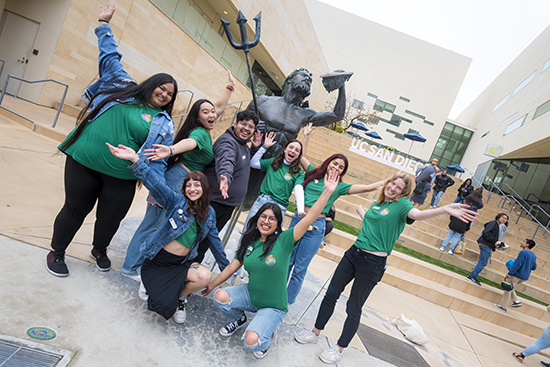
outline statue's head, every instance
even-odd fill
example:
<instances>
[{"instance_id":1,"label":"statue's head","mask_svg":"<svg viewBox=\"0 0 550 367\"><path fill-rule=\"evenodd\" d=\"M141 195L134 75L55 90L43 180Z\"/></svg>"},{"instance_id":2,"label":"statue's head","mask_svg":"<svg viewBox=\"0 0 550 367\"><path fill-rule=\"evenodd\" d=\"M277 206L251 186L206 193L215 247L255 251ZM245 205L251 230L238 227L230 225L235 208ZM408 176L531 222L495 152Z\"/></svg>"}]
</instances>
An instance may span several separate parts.
<instances>
[{"instance_id":1,"label":"statue's head","mask_svg":"<svg viewBox=\"0 0 550 367\"><path fill-rule=\"evenodd\" d=\"M304 68L300 68L293 71L285 80L282 89L282 93L283 97L289 89L289 88L300 94L302 94L302 98L306 98L310 94L311 90L312 74L308 70Z\"/></svg>"}]
</instances>

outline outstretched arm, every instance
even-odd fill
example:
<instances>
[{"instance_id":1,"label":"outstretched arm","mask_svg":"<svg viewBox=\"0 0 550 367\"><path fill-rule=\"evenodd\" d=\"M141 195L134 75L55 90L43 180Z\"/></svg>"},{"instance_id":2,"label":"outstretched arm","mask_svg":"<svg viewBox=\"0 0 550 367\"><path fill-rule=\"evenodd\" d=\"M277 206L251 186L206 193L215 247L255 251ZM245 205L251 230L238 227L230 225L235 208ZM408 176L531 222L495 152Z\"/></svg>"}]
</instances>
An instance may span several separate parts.
<instances>
[{"instance_id":1,"label":"outstretched arm","mask_svg":"<svg viewBox=\"0 0 550 367\"><path fill-rule=\"evenodd\" d=\"M168 146L160 144L154 144L152 145L154 148L144 150L144 155L148 159L153 161L166 158L178 154L195 149L197 147L197 143L194 139L188 138L180 141L172 146Z\"/></svg>"},{"instance_id":2,"label":"outstretched arm","mask_svg":"<svg viewBox=\"0 0 550 367\"><path fill-rule=\"evenodd\" d=\"M323 126L331 124L336 122L341 121L344 116L346 107L346 98L345 87L343 84L339 89L338 93L338 97L334 107L333 111L320 111L316 113L307 121L313 123L314 126Z\"/></svg>"},{"instance_id":3,"label":"outstretched arm","mask_svg":"<svg viewBox=\"0 0 550 367\"><path fill-rule=\"evenodd\" d=\"M207 296L211 291L225 281L242 266L242 263L237 260L238 259L234 259L216 278L212 280L202 292L202 296Z\"/></svg>"},{"instance_id":4,"label":"outstretched arm","mask_svg":"<svg viewBox=\"0 0 550 367\"><path fill-rule=\"evenodd\" d=\"M374 191L381 187L384 184L385 180L381 180L381 181L366 185L362 184L355 184L353 185L349 188L347 193L348 195L357 194L361 193Z\"/></svg>"},{"instance_id":5,"label":"outstretched arm","mask_svg":"<svg viewBox=\"0 0 550 367\"><path fill-rule=\"evenodd\" d=\"M470 205L454 203L438 208L421 211L415 208L410 210L408 214L408 218L419 221L431 219L436 217L440 215L447 214L451 215L465 222L472 222L477 220L477 213L468 209Z\"/></svg>"},{"instance_id":6,"label":"outstretched arm","mask_svg":"<svg viewBox=\"0 0 550 367\"><path fill-rule=\"evenodd\" d=\"M228 74L228 84L216 102L215 107L215 111L217 116L219 117L224 111L230 98L235 86L235 80L232 74L229 70L227 70Z\"/></svg>"}]
</instances>

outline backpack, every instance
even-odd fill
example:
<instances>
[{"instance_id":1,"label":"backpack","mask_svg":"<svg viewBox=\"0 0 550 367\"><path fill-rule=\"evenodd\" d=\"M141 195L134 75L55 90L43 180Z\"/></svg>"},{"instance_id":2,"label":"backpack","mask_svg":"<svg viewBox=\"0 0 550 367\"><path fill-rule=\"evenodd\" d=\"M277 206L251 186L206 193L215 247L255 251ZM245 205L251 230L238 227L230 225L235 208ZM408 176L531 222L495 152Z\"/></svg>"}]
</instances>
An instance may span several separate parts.
<instances>
[{"instance_id":1,"label":"backpack","mask_svg":"<svg viewBox=\"0 0 550 367\"><path fill-rule=\"evenodd\" d=\"M423 193L424 189L426 183L422 182L419 182L416 186L414 190L414 193L420 195Z\"/></svg>"}]
</instances>

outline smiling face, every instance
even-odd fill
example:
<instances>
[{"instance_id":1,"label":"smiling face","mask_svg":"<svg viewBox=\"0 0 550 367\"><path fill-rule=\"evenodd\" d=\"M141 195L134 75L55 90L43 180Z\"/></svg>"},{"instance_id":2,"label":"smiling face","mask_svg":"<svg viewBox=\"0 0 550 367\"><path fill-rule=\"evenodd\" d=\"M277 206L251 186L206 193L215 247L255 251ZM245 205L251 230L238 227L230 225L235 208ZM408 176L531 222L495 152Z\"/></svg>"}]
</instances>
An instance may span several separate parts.
<instances>
[{"instance_id":1,"label":"smiling face","mask_svg":"<svg viewBox=\"0 0 550 367\"><path fill-rule=\"evenodd\" d=\"M149 106L160 109L170 103L173 97L175 89L174 84L170 83L164 83L154 89L149 98L147 102Z\"/></svg>"},{"instance_id":2,"label":"smiling face","mask_svg":"<svg viewBox=\"0 0 550 367\"><path fill-rule=\"evenodd\" d=\"M189 179L185 187L185 195L188 199L189 200L193 202L197 201L201 197L203 193L203 189L200 181L198 180Z\"/></svg>"},{"instance_id":3,"label":"smiling face","mask_svg":"<svg viewBox=\"0 0 550 367\"><path fill-rule=\"evenodd\" d=\"M508 220L508 216L506 215L502 215L497 221L498 224L503 224L507 222Z\"/></svg>"},{"instance_id":4,"label":"smiling face","mask_svg":"<svg viewBox=\"0 0 550 367\"><path fill-rule=\"evenodd\" d=\"M395 180L388 182L384 190L384 194L387 201L391 201L396 199L403 191L406 186L406 184L403 179L399 178L395 179Z\"/></svg>"},{"instance_id":5,"label":"smiling face","mask_svg":"<svg viewBox=\"0 0 550 367\"><path fill-rule=\"evenodd\" d=\"M265 241L266 237L272 234L277 230L278 222L274 213L272 209L266 209L259 215L257 223L257 227L260 233L262 241Z\"/></svg>"},{"instance_id":6,"label":"smiling face","mask_svg":"<svg viewBox=\"0 0 550 367\"><path fill-rule=\"evenodd\" d=\"M284 151L284 158L287 162L291 163L296 159L298 158L301 152L301 145L297 142L293 142L288 144Z\"/></svg>"},{"instance_id":7,"label":"smiling face","mask_svg":"<svg viewBox=\"0 0 550 367\"><path fill-rule=\"evenodd\" d=\"M238 121L234 124L233 128L234 132L238 139L247 140L251 138L256 128L256 127L253 120L249 119L243 119L245 120Z\"/></svg>"},{"instance_id":8,"label":"smiling face","mask_svg":"<svg viewBox=\"0 0 550 367\"><path fill-rule=\"evenodd\" d=\"M212 130L214 127L215 121L217 117L214 106L207 102L205 102L201 104L198 115L198 119L199 121L203 126L206 130Z\"/></svg>"},{"instance_id":9,"label":"smiling face","mask_svg":"<svg viewBox=\"0 0 550 367\"><path fill-rule=\"evenodd\" d=\"M331 161L327 167L326 174L333 170L337 172L338 176L341 176L345 169L345 162L343 159L337 158L332 161Z\"/></svg>"}]
</instances>

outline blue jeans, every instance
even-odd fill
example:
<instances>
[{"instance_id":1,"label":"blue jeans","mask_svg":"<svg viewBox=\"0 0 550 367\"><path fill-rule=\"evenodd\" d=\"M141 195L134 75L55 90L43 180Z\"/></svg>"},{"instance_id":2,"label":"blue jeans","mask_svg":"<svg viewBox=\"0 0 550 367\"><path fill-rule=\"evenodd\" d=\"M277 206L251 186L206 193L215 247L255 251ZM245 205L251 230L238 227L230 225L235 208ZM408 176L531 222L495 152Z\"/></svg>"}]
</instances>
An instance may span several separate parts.
<instances>
[{"instance_id":1,"label":"blue jeans","mask_svg":"<svg viewBox=\"0 0 550 367\"><path fill-rule=\"evenodd\" d=\"M145 216L134 234L128 246L125 259L121 269L121 273L132 274L135 270L139 275L141 266L145 258L141 253L140 249L142 245L150 235L154 233L164 222L166 214L165 210L147 203ZM183 166L177 164L169 170L165 172L166 183L172 190L181 192L184 180L188 172Z\"/></svg>"},{"instance_id":2,"label":"blue jeans","mask_svg":"<svg viewBox=\"0 0 550 367\"><path fill-rule=\"evenodd\" d=\"M431 201L431 206L436 206L438 205L441 198L444 192L445 191L435 191L434 189L433 195Z\"/></svg>"},{"instance_id":3,"label":"blue jeans","mask_svg":"<svg viewBox=\"0 0 550 367\"><path fill-rule=\"evenodd\" d=\"M463 204L464 202L463 198L462 198L459 196L457 196L453 203L458 203Z\"/></svg>"},{"instance_id":4,"label":"blue jeans","mask_svg":"<svg viewBox=\"0 0 550 367\"><path fill-rule=\"evenodd\" d=\"M325 217L321 216L317 218L297 244L291 256L290 261L289 274L290 280L287 287L288 297L288 305L294 304L302 286L309 264L319 249L322 243L325 231L326 221ZM296 212L291 221L289 228L293 227L302 219Z\"/></svg>"},{"instance_id":5,"label":"blue jeans","mask_svg":"<svg viewBox=\"0 0 550 367\"><path fill-rule=\"evenodd\" d=\"M484 268L487 264L489 259L490 259L492 251L490 247L480 244L479 243L480 254L478 262L472 272L471 272L469 276L473 278L477 278L477 276Z\"/></svg>"},{"instance_id":6,"label":"blue jeans","mask_svg":"<svg viewBox=\"0 0 550 367\"><path fill-rule=\"evenodd\" d=\"M543 332L539 338L539 339L522 351L522 353L526 356L527 356L538 353L542 350L550 347L550 326L548 326Z\"/></svg>"},{"instance_id":7,"label":"blue jeans","mask_svg":"<svg viewBox=\"0 0 550 367\"><path fill-rule=\"evenodd\" d=\"M230 299L229 303L223 303L219 301L214 297L214 301L216 305L224 315L229 323L241 318L245 311L257 313L251 321L243 334L242 339L246 347L253 352L267 350L270 348L271 344L272 335L283 320L285 312L275 308L264 308L256 310L251 301L247 284L223 288L229 295ZM247 345L245 341L246 331L251 331L256 333L259 337L259 342L251 346Z\"/></svg>"},{"instance_id":8,"label":"blue jeans","mask_svg":"<svg viewBox=\"0 0 550 367\"><path fill-rule=\"evenodd\" d=\"M360 323L362 308L372 290L381 279L385 271L386 257L377 256L363 251L354 246L346 251L336 270L322 302L316 319L315 326L318 330L323 330L333 313L336 302L347 285L354 279L349 298L346 305L346 311L347 315L340 338L337 340L340 347L346 348L357 331Z\"/></svg>"},{"instance_id":9,"label":"blue jeans","mask_svg":"<svg viewBox=\"0 0 550 367\"><path fill-rule=\"evenodd\" d=\"M268 195L264 194L260 194L255 201L253 205L250 210L245 222L247 225L251 217L253 217L264 204L269 203L274 203L278 205L281 210L283 219L284 221L286 210L286 208L278 203L274 200ZM245 224L245 229L243 231L247 228Z\"/></svg>"},{"instance_id":10,"label":"blue jeans","mask_svg":"<svg viewBox=\"0 0 550 367\"><path fill-rule=\"evenodd\" d=\"M451 244L449 248L449 251L453 252L457 245L459 241L462 234L454 231L450 229L442 244L441 249L443 251L445 250L449 242L451 242Z\"/></svg>"}]
</instances>

